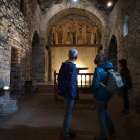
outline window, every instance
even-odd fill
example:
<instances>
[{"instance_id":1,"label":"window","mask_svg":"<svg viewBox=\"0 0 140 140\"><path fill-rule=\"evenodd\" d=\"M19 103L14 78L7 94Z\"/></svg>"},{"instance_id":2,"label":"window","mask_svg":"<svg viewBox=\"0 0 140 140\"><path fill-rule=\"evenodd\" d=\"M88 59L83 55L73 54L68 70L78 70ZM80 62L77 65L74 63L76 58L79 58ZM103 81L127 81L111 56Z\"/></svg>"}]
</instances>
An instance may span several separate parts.
<instances>
[{"instance_id":1,"label":"window","mask_svg":"<svg viewBox=\"0 0 140 140\"><path fill-rule=\"evenodd\" d=\"M24 15L24 0L20 0L20 10Z\"/></svg>"},{"instance_id":2,"label":"window","mask_svg":"<svg viewBox=\"0 0 140 140\"><path fill-rule=\"evenodd\" d=\"M123 33L123 37L127 36L128 34L128 33L129 27L128 29L129 23L129 16L127 14L124 18Z\"/></svg>"},{"instance_id":3,"label":"window","mask_svg":"<svg viewBox=\"0 0 140 140\"><path fill-rule=\"evenodd\" d=\"M40 0L37 0L37 2L40 6L41 4Z\"/></svg>"}]
</instances>

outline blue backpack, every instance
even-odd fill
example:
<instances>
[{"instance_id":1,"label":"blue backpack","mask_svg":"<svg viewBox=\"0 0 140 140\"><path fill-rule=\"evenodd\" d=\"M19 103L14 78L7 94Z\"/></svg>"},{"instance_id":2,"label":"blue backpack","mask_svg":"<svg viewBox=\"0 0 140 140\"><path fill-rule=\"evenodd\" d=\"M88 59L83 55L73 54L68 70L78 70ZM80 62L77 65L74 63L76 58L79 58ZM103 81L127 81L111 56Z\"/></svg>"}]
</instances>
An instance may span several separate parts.
<instances>
[{"instance_id":1,"label":"blue backpack","mask_svg":"<svg viewBox=\"0 0 140 140\"><path fill-rule=\"evenodd\" d=\"M118 92L121 87L125 85L124 84L122 81L122 78L120 74L119 73L114 71L115 70L109 70L108 73L109 73L108 76L108 83L106 87L103 83L100 82L101 85L106 88L109 92L113 94L113 93Z\"/></svg>"}]
</instances>

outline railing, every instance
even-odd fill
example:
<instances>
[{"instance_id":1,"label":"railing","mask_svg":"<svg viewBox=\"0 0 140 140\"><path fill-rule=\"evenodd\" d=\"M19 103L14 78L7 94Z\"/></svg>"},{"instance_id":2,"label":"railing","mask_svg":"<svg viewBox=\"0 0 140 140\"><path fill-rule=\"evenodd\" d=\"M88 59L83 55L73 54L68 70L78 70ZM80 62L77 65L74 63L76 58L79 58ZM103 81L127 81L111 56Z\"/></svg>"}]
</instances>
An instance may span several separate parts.
<instances>
[{"instance_id":1,"label":"railing","mask_svg":"<svg viewBox=\"0 0 140 140\"><path fill-rule=\"evenodd\" d=\"M85 91L87 90L87 92L92 84L92 80L94 75L94 73L79 73L77 79L76 84L77 82L78 89ZM59 73L56 73L56 69L54 72L54 97L56 101L57 99L57 91L58 93L57 88L57 78Z\"/></svg>"}]
</instances>

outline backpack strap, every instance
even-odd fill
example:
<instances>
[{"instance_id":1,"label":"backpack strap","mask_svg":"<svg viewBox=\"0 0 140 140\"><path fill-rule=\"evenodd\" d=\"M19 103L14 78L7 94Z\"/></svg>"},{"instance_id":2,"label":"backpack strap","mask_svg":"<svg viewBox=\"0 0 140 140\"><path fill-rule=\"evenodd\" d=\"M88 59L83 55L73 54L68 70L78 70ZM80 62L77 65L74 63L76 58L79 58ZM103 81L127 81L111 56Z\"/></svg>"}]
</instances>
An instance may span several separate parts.
<instances>
[{"instance_id":1,"label":"backpack strap","mask_svg":"<svg viewBox=\"0 0 140 140\"><path fill-rule=\"evenodd\" d=\"M106 88L106 87L101 81L100 83L101 85Z\"/></svg>"},{"instance_id":2,"label":"backpack strap","mask_svg":"<svg viewBox=\"0 0 140 140\"><path fill-rule=\"evenodd\" d=\"M111 69L113 70L107 70L107 71L103 68L106 72L110 73L111 72L115 70ZM101 85L106 88L106 87L101 81L100 83Z\"/></svg>"}]
</instances>

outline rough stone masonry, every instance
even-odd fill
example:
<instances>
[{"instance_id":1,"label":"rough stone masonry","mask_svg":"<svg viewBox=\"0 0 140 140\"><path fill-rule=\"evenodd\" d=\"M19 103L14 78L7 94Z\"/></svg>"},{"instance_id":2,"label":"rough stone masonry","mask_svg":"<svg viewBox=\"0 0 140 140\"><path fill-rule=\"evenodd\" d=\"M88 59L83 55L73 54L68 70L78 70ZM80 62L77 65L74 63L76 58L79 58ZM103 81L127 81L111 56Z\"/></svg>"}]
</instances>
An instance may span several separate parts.
<instances>
[{"instance_id":1,"label":"rough stone masonry","mask_svg":"<svg viewBox=\"0 0 140 140\"><path fill-rule=\"evenodd\" d=\"M70 14L78 15L83 16L90 19L96 23L97 22L99 26L101 32L103 48L103 52L107 54L114 54L115 57L109 60L114 63L115 67L119 69L117 66L117 60L124 58L128 61L128 66L130 69L134 87L134 91L130 98L131 102L136 106L140 106L140 67L140 59L139 55L140 49L139 45L140 43L140 33L139 35L140 27L140 19L139 15L140 11L140 1L136 0L120 0L111 12L111 13L105 8L100 4L96 1L89 0L85 1L79 0L78 4L74 4L70 1L64 0L58 2L52 0L48 7L47 2L40 6L36 0L2 0L0 3L0 80L6 85L11 85L14 89L12 92L15 94L24 94L24 82L34 79L38 81L43 81L51 79L48 74L48 71L53 74L53 61L49 60L53 57L53 49L48 51L44 48L48 42L48 37L51 29L51 25L53 22L57 22L66 16ZM123 36L124 18L127 14L129 18L128 30L128 34L124 38ZM110 44L112 36L115 36L116 40L116 45L117 49L110 49ZM38 42L34 37L36 33L38 37ZM7 94L7 99L10 100L9 92ZM5 97L1 97L0 99L5 99Z\"/></svg>"}]
</instances>

